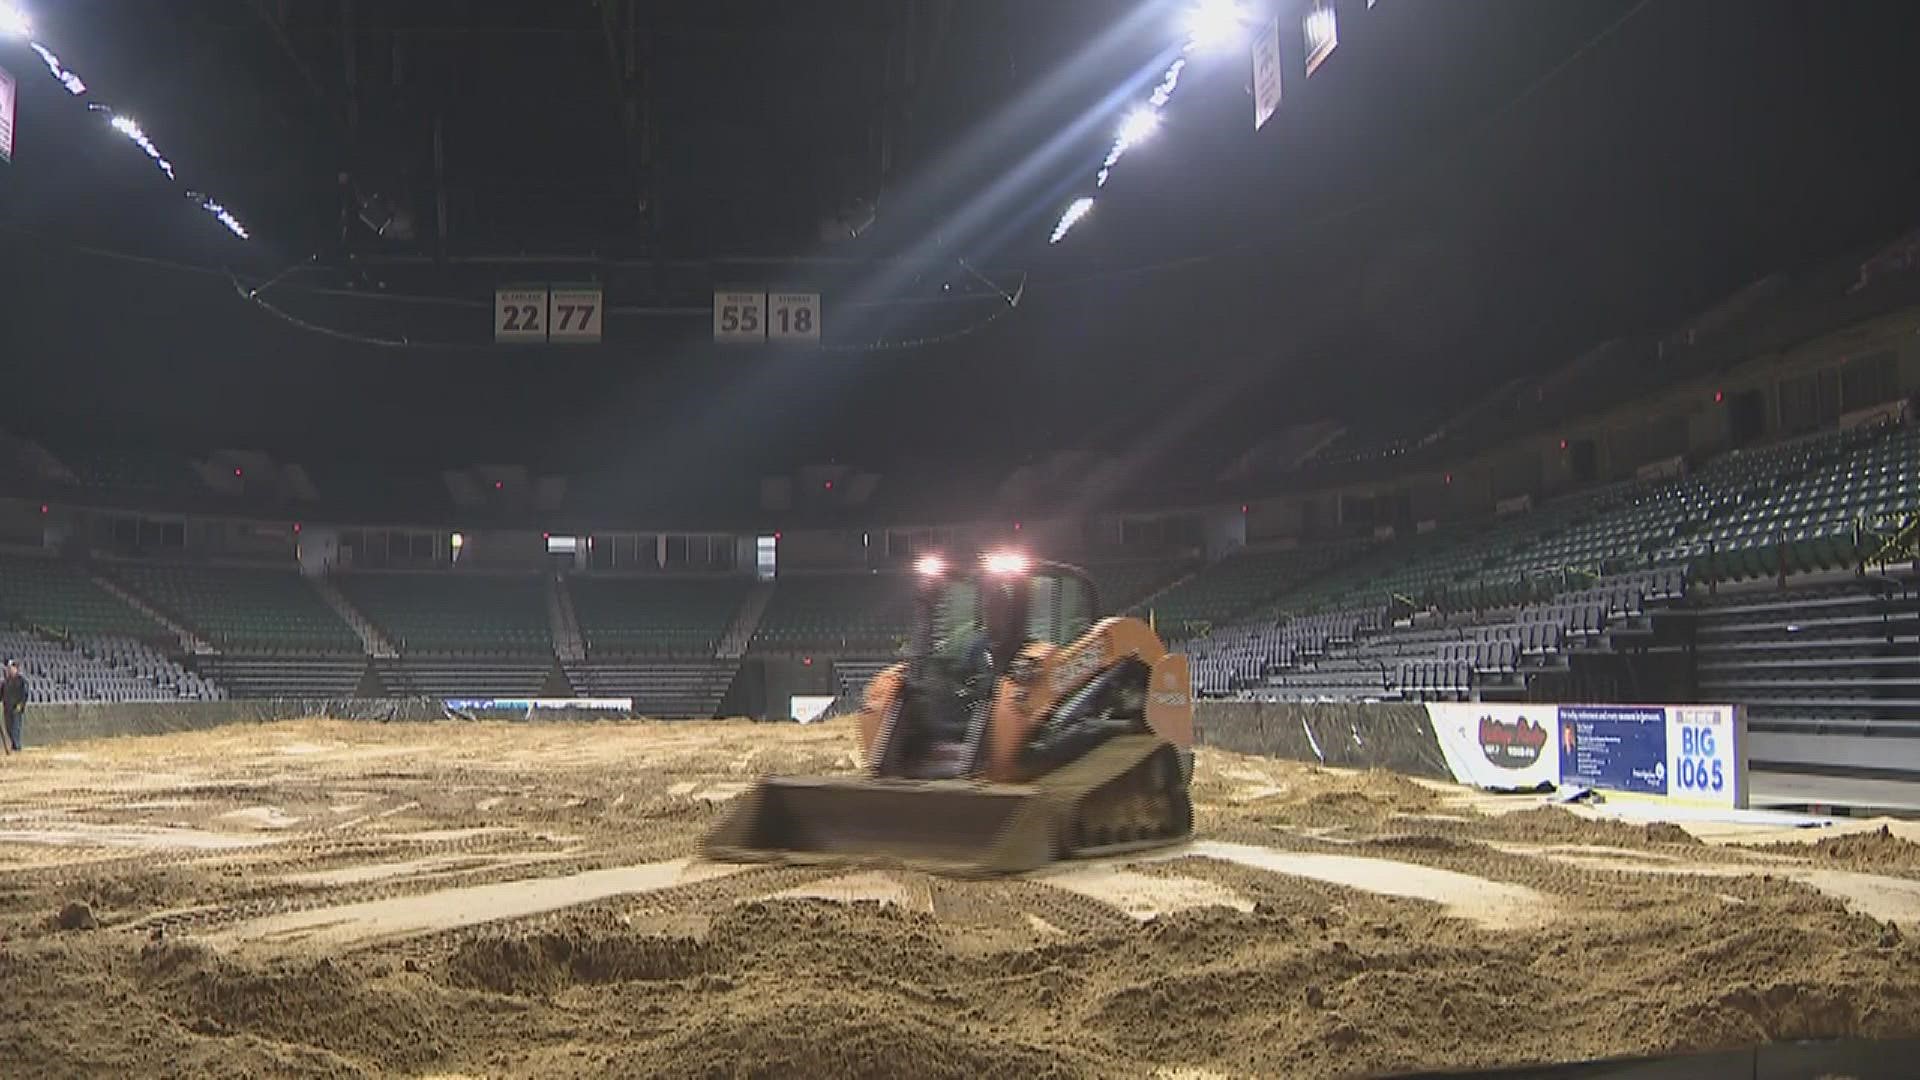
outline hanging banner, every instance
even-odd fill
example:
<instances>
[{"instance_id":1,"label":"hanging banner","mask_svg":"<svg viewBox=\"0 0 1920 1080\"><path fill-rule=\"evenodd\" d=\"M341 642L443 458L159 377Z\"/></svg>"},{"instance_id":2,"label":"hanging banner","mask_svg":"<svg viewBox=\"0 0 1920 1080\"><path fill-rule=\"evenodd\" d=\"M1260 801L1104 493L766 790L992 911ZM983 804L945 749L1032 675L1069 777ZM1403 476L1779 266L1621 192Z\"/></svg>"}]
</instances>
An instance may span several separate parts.
<instances>
[{"instance_id":1,"label":"hanging banner","mask_svg":"<svg viewBox=\"0 0 1920 1080\"><path fill-rule=\"evenodd\" d=\"M1275 18L1262 27L1254 36L1252 42L1252 81L1255 104L1254 125L1256 130L1261 129L1277 110L1282 99L1282 74L1280 50L1280 21Z\"/></svg>"},{"instance_id":2,"label":"hanging banner","mask_svg":"<svg viewBox=\"0 0 1920 1080\"><path fill-rule=\"evenodd\" d=\"M0 162L11 162L14 150L14 135L17 86L12 76L4 68L0 68Z\"/></svg>"},{"instance_id":3,"label":"hanging banner","mask_svg":"<svg viewBox=\"0 0 1920 1080\"><path fill-rule=\"evenodd\" d=\"M1307 53L1306 72L1310 77L1337 46L1337 24L1334 9L1323 2L1318 2L1303 19L1303 33Z\"/></svg>"}]
</instances>

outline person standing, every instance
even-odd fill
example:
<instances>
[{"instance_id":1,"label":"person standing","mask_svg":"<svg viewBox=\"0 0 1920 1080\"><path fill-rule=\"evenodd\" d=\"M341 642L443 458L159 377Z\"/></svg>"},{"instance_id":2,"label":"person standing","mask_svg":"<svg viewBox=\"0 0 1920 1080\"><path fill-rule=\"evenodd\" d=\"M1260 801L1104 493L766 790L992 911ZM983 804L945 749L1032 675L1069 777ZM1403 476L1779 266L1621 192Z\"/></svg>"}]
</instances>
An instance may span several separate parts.
<instances>
[{"instance_id":1,"label":"person standing","mask_svg":"<svg viewBox=\"0 0 1920 1080\"><path fill-rule=\"evenodd\" d=\"M0 679L0 713L4 714L5 740L12 751L19 752L24 749L23 737L24 713L28 700L28 688L27 681L16 660L9 659L4 670L4 677Z\"/></svg>"}]
</instances>

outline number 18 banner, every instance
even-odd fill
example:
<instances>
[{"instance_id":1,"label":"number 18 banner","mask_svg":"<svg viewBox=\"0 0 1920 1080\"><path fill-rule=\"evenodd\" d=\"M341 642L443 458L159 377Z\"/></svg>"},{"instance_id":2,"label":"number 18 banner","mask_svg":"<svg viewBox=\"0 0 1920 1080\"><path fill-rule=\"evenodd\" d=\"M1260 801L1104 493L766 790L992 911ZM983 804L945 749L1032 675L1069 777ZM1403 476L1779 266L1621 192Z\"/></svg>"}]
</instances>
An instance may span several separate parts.
<instances>
[{"instance_id":1,"label":"number 18 banner","mask_svg":"<svg viewBox=\"0 0 1920 1080\"><path fill-rule=\"evenodd\" d=\"M815 293L776 292L769 295L767 327L769 338L775 341L816 342L820 339L820 295Z\"/></svg>"}]
</instances>

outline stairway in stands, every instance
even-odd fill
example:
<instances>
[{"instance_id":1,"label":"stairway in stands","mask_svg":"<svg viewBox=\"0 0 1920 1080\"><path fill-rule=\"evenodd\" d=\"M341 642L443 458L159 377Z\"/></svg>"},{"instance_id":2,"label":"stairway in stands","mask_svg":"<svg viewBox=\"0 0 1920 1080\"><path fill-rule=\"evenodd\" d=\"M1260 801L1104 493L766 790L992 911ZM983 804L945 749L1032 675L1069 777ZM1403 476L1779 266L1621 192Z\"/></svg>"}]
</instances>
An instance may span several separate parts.
<instances>
[{"instance_id":1,"label":"stairway in stands","mask_svg":"<svg viewBox=\"0 0 1920 1080\"><path fill-rule=\"evenodd\" d=\"M874 676L897 662L892 660L844 660L833 663L834 682L838 708L845 710L858 708L862 702L868 684Z\"/></svg>"},{"instance_id":2,"label":"stairway in stands","mask_svg":"<svg viewBox=\"0 0 1920 1080\"><path fill-rule=\"evenodd\" d=\"M115 580L100 572L95 572L90 575L94 583L102 589L166 629L177 639L185 652L195 655L210 655L217 652L213 645L185 625L167 615Z\"/></svg>"},{"instance_id":3,"label":"stairway in stands","mask_svg":"<svg viewBox=\"0 0 1920 1080\"><path fill-rule=\"evenodd\" d=\"M590 665L567 665L567 674L577 692L590 697L623 697L633 699L636 714L662 719L699 719L716 717L741 663L737 660L716 659L712 660L597 660Z\"/></svg>"},{"instance_id":4,"label":"stairway in stands","mask_svg":"<svg viewBox=\"0 0 1920 1080\"><path fill-rule=\"evenodd\" d=\"M1717 595L1697 599L1695 634L1700 700L1746 705L1752 768L1757 772L1799 773L1835 777L1920 780L1920 582L1910 567L1892 575L1823 574L1791 579L1785 589L1768 583L1745 588L1722 587Z\"/></svg>"},{"instance_id":5,"label":"stairway in stands","mask_svg":"<svg viewBox=\"0 0 1920 1080\"><path fill-rule=\"evenodd\" d=\"M743 656L757 629L771 599L775 586L774 581L767 580L756 582L742 603L716 650L718 658L737 661Z\"/></svg>"},{"instance_id":6,"label":"stairway in stands","mask_svg":"<svg viewBox=\"0 0 1920 1080\"><path fill-rule=\"evenodd\" d=\"M237 698L341 698L354 696L369 665L368 657L347 655L335 656L208 656L197 659L197 669Z\"/></svg>"},{"instance_id":7,"label":"stairway in stands","mask_svg":"<svg viewBox=\"0 0 1920 1080\"><path fill-rule=\"evenodd\" d=\"M330 578L323 575L312 575L305 578L326 604L352 628L360 639L367 656L383 659L392 659L398 656L397 650L379 629L344 596Z\"/></svg>"},{"instance_id":8,"label":"stairway in stands","mask_svg":"<svg viewBox=\"0 0 1920 1080\"><path fill-rule=\"evenodd\" d=\"M555 653L577 690L581 689L573 668L586 660L586 647L566 579L563 575L555 574L549 578L547 597L547 610Z\"/></svg>"}]
</instances>

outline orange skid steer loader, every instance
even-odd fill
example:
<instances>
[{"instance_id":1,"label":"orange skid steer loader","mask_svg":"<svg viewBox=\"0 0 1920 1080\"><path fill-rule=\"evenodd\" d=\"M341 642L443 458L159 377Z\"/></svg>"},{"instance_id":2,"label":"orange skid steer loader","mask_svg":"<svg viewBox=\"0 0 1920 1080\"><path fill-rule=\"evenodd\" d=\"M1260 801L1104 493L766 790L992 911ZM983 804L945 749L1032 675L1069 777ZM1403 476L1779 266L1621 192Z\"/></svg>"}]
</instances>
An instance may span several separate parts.
<instances>
[{"instance_id":1,"label":"orange skid steer loader","mask_svg":"<svg viewBox=\"0 0 1920 1080\"><path fill-rule=\"evenodd\" d=\"M1169 652L1147 622L1131 617L1097 618L1098 596L1087 573L1075 567L997 552L966 573L933 555L918 562L914 625L907 658L871 681L856 724L865 776L767 777L737 803L704 841L707 856L726 861L877 861L964 875L1012 874L1066 858L1111 854L1174 843L1190 836L1193 711L1187 659Z\"/></svg>"}]
</instances>

